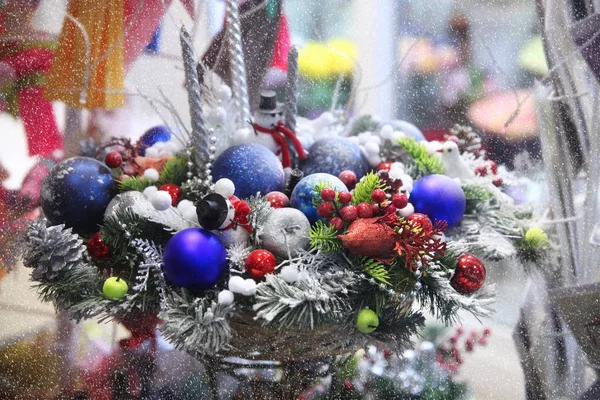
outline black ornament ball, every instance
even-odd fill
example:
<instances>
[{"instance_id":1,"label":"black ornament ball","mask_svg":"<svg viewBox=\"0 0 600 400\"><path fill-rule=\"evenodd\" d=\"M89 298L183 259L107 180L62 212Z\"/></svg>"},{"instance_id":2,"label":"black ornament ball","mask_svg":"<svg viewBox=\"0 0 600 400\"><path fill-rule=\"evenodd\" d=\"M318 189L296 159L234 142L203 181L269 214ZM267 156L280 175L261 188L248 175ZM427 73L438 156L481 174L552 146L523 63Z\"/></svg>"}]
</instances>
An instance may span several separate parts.
<instances>
[{"instance_id":1,"label":"black ornament ball","mask_svg":"<svg viewBox=\"0 0 600 400\"><path fill-rule=\"evenodd\" d=\"M46 177L41 188L41 201L42 209L46 217L53 225L64 224L78 233L92 233L98 231L98 226L102 223L105 210L112 198L118 193L117 184L113 178L111 170L104 164L91 158L83 157L74 157L63 161L55 166Z\"/></svg>"}]
</instances>

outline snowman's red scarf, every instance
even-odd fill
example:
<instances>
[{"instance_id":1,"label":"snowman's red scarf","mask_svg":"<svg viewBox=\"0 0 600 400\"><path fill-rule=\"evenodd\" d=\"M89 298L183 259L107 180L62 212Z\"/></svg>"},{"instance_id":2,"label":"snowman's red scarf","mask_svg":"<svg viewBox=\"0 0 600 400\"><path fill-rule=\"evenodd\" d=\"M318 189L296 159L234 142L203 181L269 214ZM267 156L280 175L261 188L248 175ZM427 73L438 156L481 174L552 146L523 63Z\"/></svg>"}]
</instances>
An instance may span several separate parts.
<instances>
[{"instance_id":1,"label":"snowman's red scarf","mask_svg":"<svg viewBox=\"0 0 600 400\"><path fill-rule=\"evenodd\" d=\"M292 130L287 127L284 123L279 121L274 129L269 129L262 127L254 123L252 125L255 131L272 135L273 139L280 148L282 157L282 164L284 168L291 167L291 160L289 150L287 146L286 138L291 140L295 149L298 154L299 158L303 160L306 159L306 154L301 144Z\"/></svg>"}]
</instances>

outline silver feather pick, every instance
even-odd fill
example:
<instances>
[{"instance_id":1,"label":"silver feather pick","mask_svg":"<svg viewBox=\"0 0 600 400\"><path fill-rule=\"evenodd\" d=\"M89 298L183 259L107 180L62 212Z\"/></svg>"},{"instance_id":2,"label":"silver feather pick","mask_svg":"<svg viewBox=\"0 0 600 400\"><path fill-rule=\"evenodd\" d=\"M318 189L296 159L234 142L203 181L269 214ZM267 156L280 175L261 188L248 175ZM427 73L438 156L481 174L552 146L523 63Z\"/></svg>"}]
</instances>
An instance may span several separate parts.
<instances>
[{"instance_id":1,"label":"silver feather pick","mask_svg":"<svg viewBox=\"0 0 600 400\"><path fill-rule=\"evenodd\" d=\"M206 174L205 167L210 161L209 149L210 145L209 140L209 133L205 127L201 99L200 85L196 71L196 66L195 55L190 36L186 28L183 25L180 32L180 40L186 80L186 86L190 111L192 130L190 140L193 150L193 157L199 174ZM206 175L200 177L206 179Z\"/></svg>"},{"instance_id":2,"label":"silver feather pick","mask_svg":"<svg viewBox=\"0 0 600 400\"><path fill-rule=\"evenodd\" d=\"M227 38L229 46L231 76L232 96L236 110L238 110L238 122L240 127L251 119L245 63L243 51L242 36L239 8L237 0L226 0L226 12Z\"/></svg>"},{"instance_id":3,"label":"silver feather pick","mask_svg":"<svg viewBox=\"0 0 600 400\"><path fill-rule=\"evenodd\" d=\"M288 65L287 74L286 91L285 114L285 119L286 123L292 131L296 130L297 103L298 101L298 51L295 47L291 47L288 53Z\"/></svg>"}]
</instances>

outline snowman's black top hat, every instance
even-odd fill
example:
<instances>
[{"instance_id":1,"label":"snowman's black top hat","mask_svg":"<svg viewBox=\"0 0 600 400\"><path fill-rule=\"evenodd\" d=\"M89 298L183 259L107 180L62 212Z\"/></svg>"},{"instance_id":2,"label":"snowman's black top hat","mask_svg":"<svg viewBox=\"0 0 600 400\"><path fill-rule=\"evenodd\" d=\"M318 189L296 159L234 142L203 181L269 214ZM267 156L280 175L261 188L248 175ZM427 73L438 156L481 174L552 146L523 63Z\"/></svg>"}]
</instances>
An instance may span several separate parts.
<instances>
[{"instance_id":1,"label":"snowman's black top hat","mask_svg":"<svg viewBox=\"0 0 600 400\"><path fill-rule=\"evenodd\" d=\"M276 92L271 90L263 90L260 94L260 100L258 112L264 114L274 114L272 113L278 114L283 112L281 105L277 103Z\"/></svg>"},{"instance_id":2,"label":"snowman's black top hat","mask_svg":"<svg viewBox=\"0 0 600 400\"><path fill-rule=\"evenodd\" d=\"M214 193L206 196L199 202L196 205L196 209L199 222L204 229L211 230L219 228L226 220L228 213L228 201L221 195Z\"/></svg>"}]
</instances>

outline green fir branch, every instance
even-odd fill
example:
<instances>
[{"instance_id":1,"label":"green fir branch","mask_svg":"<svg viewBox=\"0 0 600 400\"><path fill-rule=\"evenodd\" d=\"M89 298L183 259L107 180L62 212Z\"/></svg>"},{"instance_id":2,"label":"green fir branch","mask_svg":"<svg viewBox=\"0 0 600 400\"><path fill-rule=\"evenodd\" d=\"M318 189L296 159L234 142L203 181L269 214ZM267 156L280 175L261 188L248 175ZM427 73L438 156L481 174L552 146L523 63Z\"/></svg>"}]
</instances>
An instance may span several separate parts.
<instances>
[{"instance_id":1,"label":"green fir branch","mask_svg":"<svg viewBox=\"0 0 600 400\"><path fill-rule=\"evenodd\" d=\"M465 184L461 186L467 201L473 200L478 201L488 201L493 198L493 194L484 187L480 185L472 184Z\"/></svg>"},{"instance_id":2,"label":"green fir branch","mask_svg":"<svg viewBox=\"0 0 600 400\"><path fill-rule=\"evenodd\" d=\"M148 187L154 185L154 182L148 178L134 176L124 179L118 183L119 190L122 192L131 191L137 191L141 192Z\"/></svg>"},{"instance_id":3,"label":"green fir branch","mask_svg":"<svg viewBox=\"0 0 600 400\"><path fill-rule=\"evenodd\" d=\"M429 153L427 149L423 144L416 142L414 138L403 137L397 141L400 146L404 148L411 157L418 170L417 172L419 176L415 177L416 178L432 174L445 174L445 167L441 159Z\"/></svg>"},{"instance_id":4,"label":"green fir branch","mask_svg":"<svg viewBox=\"0 0 600 400\"><path fill-rule=\"evenodd\" d=\"M170 159L164 166L160 174L158 184L161 185L169 183L174 184L180 186L187 180L187 173L189 169L187 164L188 160L187 156L178 156Z\"/></svg>"},{"instance_id":5,"label":"green fir branch","mask_svg":"<svg viewBox=\"0 0 600 400\"><path fill-rule=\"evenodd\" d=\"M387 285L391 285L391 280L389 271L387 267L382 263L372 258L366 257L361 257L360 262L365 272L379 282Z\"/></svg>"},{"instance_id":6,"label":"green fir branch","mask_svg":"<svg viewBox=\"0 0 600 400\"><path fill-rule=\"evenodd\" d=\"M385 189L385 183L381 181L378 175L373 172L369 172L367 175L363 176L357 184L355 188L353 193L353 197L352 201L355 206L363 202L369 203L373 204L374 203L371 197L372 194L375 189Z\"/></svg>"},{"instance_id":7,"label":"green fir branch","mask_svg":"<svg viewBox=\"0 0 600 400\"><path fill-rule=\"evenodd\" d=\"M341 242L338 238L338 233L334 227L319 220L310 228L309 235L311 242L311 247L328 252L339 252L342 248Z\"/></svg>"}]
</instances>

